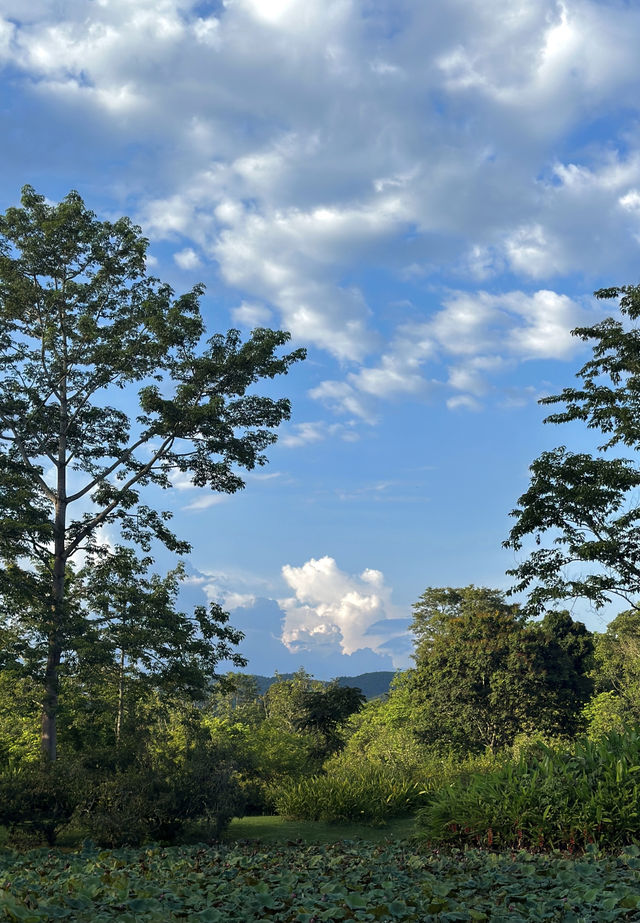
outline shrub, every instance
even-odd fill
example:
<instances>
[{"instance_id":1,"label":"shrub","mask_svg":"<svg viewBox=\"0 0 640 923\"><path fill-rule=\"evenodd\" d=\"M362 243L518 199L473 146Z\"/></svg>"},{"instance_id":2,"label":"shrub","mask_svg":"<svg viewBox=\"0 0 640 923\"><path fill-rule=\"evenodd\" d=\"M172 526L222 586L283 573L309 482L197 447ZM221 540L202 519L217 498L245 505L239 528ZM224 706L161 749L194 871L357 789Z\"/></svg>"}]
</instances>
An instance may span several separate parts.
<instances>
[{"instance_id":1,"label":"shrub","mask_svg":"<svg viewBox=\"0 0 640 923\"><path fill-rule=\"evenodd\" d=\"M136 845L152 840L172 843L178 838L187 824L193 820L204 821L210 836L218 837L233 817L243 812L244 800L239 781L232 765L217 760L213 748L202 748L190 753L182 764L168 763L164 765L149 761L120 770L101 780L90 794L78 807L74 819L98 844L107 846Z\"/></svg>"},{"instance_id":2,"label":"shrub","mask_svg":"<svg viewBox=\"0 0 640 923\"><path fill-rule=\"evenodd\" d=\"M423 789L420 783L407 776L402 777L379 767L359 768L348 774L317 775L300 781L288 781L280 784L271 794L278 814L293 819L331 822L360 821L379 823L389 818L411 814L423 801Z\"/></svg>"},{"instance_id":3,"label":"shrub","mask_svg":"<svg viewBox=\"0 0 640 923\"><path fill-rule=\"evenodd\" d=\"M60 827L69 822L82 795L82 781L73 767L61 762L43 765L36 763L26 764L18 768L6 769L0 776L0 823L14 833L32 835L53 845Z\"/></svg>"},{"instance_id":4,"label":"shrub","mask_svg":"<svg viewBox=\"0 0 640 923\"><path fill-rule=\"evenodd\" d=\"M231 721L225 718L207 717L205 721L207 730L214 745L224 757L236 766L248 813L254 814L269 813L273 810L272 791L282 783L312 775L320 771L321 763L313 754L314 738L310 733L293 733L283 729L269 719L256 726Z\"/></svg>"},{"instance_id":5,"label":"shrub","mask_svg":"<svg viewBox=\"0 0 640 923\"><path fill-rule=\"evenodd\" d=\"M539 743L534 752L524 753L519 759L491 772L460 779L430 795L428 802L418 813L418 826L420 838L435 843L455 843L507 847L584 849L591 842L603 848L615 848L634 842L640 837L640 817L638 809L640 792L640 734L638 729L628 729L621 733L612 730L598 740L580 739L569 749L558 751Z\"/></svg>"}]
</instances>

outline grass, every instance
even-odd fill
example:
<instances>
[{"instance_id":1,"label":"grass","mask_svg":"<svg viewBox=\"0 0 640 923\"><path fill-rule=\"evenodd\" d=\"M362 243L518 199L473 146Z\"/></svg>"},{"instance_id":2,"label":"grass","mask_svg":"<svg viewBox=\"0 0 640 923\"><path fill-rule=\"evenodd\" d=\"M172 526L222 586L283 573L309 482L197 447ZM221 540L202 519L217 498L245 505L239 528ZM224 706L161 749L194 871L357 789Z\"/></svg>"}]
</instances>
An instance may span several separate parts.
<instances>
[{"instance_id":1,"label":"grass","mask_svg":"<svg viewBox=\"0 0 640 923\"><path fill-rule=\"evenodd\" d=\"M369 825L352 823L346 824L334 824L317 821L290 821L277 816L255 816L253 817L234 818L223 836L223 842L229 843L248 840L253 840L267 844L285 844L300 840L310 844L324 844L356 839L372 843L381 843L391 840L395 841L406 840L414 833L414 818L393 819L381 826L373 827Z\"/></svg>"}]
</instances>

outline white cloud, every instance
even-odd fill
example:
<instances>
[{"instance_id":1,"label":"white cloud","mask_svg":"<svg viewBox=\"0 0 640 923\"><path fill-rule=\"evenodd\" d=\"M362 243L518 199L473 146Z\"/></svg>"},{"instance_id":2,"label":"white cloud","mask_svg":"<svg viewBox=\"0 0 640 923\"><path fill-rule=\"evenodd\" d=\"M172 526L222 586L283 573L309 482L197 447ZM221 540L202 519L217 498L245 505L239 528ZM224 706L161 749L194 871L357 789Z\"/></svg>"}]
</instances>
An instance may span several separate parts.
<instances>
[{"instance_id":1,"label":"white cloud","mask_svg":"<svg viewBox=\"0 0 640 923\"><path fill-rule=\"evenodd\" d=\"M586 270L622 278L637 265L640 224L640 159L637 130L627 117L615 137L596 130L599 117L636 109L638 6L581 0L461 0L364 5L356 0L230 0L209 13L193 0L71 0L63 5L3 0L0 52L20 90L55 104L83 138L99 133L120 164L123 152L147 147L136 172L109 180L117 195L135 203L147 234L180 242L175 263L190 271L209 258L241 304L231 312L235 322L248 327L275 319L299 341L324 351L343 364L344 381L332 371L311 395L341 413L370 422L377 420L379 400L422 399L434 391L428 363L440 356L458 356L444 376L457 388L472 366L464 359L495 354L494 334L506 358L564 357L570 354L559 277ZM380 269L414 285L445 268L494 281L505 269L535 283L540 288L526 318L507 294L446 298L445 310L412 325L421 342L414 345L404 323L382 336L375 285L366 286L367 273ZM557 156L577 129L585 132L585 144L561 161ZM483 386L477 367L475 391Z\"/></svg>"},{"instance_id":2,"label":"white cloud","mask_svg":"<svg viewBox=\"0 0 640 923\"><path fill-rule=\"evenodd\" d=\"M282 639L290 650L299 650L329 643L338 647L343 654L351 654L358 650L368 648L377 651L389 640L389 633L376 634L370 630L377 622L401 617L391 600L391 589L385 585L383 574L378 570L366 569L358 576L351 576L340 570L332 557L325 556L318 559L311 559L300 567L285 565L282 569L283 577L295 595L278 601L285 614Z\"/></svg>"},{"instance_id":3,"label":"white cloud","mask_svg":"<svg viewBox=\"0 0 640 923\"><path fill-rule=\"evenodd\" d=\"M355 441L360 437L349 425L338 423L330 424L324 421L308 421L294 424L279 437L279 444L287 448L296 448L315 443L321 442L331 437L338 437L344 441L350 442Z\"/></svg>"},{"instance_id":4,"label":"white cloud","mask_svg":"<svg viewBox=\"0 0 640 923\"><path fill-rule=\"evenodd\" d=\"M179 267L184 270L192 270L201 266L201 261L197 253L191 248L186 248L174 254L174 260Z\"/></svg>"},{"instance_id":5,"label":"white cloud","mask_svg":"<svg viewBox=\"0 0 640 923\"><path fill-rule=\"evenodd\" d=\"M231 313L234 323L244 327L251 328L262 326L266 326L271 321L273 316L270 310L263 305L246 302L243 301L240 306L232 309Z\"/></svg>"},{"instance_id":6,"label":"white cloud","mask_svg":"<svg viewBox=\"0 0 640 923\"><path fill-rule=\"evenodd\" d=\"M446 404L449 409L453 410L464 409L472 411L478 411L482 409L482 405L471 395L466 394L462 395L456 395L447 399Z\"/></svg>"},{"instance_id":7,"label":"white cloud","mask_svg":"<svg viewBox=\"0 0 640 923\"><path fill-rule=\"evenodd\" d=\"M563 256L561 242L550 235L549 231L544 229L541 224L537 223L532 225L526 225L518 228L507 236L505 242L506 257L512 269L516 272L532 278L546 278L559 273L568 268L568 260Z\"/></svg>"},{"instance_id":8,"label":"white cloud","mask_svg":"<svg viewBox=\"0 0 640 923\"><path fill-rule=\"evenodd\" d=\"M182 507L183 510L188 511L202 511L225 502L229 499L226 494L204 493L202 495L188 504Z\"/></svg>"},{"instance_id":9,"label":"white cloud","mask_svg":"<svg viewBox=\"0 0 640 923\"><path fill-rule=\"evenodd\" d=\"M195 579L192 578L190 582L201 587L207 598L211 602L217 603L227 610L233 610L239 608L251 607L256 603L256 594L239 592L231 589L225 585L227 579L223 574L217 579L211 579L211 577L199 577Z\"/></svg>"},{"instance_id":10,"label":"white cloud","mask_svg":"<svg viewBox=\"0 0 640 923\"><path fill-rule=\"evenodd\" d=\"M371 424L375 423L377 418L374 412L371 400L346 381L326 380L309 390L309 395L313 398L320 401L326 406L338 413L349 415Z\"/></svg>"}]
</instances>

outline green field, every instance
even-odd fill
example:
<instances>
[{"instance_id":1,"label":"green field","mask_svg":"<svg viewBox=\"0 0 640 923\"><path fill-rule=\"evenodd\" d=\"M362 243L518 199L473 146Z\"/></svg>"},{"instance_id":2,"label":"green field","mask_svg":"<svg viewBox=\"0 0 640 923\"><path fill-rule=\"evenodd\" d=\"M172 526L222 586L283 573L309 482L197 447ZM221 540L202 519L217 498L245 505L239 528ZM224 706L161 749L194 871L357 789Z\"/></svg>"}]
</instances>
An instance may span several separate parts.
<instances>
[{"instance_id":1,"label":"green field","mask_svg":"<svg viewBox=\"0 0 640 923\"><path fill-rule=\"evenodd\" d=\"M191 923L258 923L262 921L312 923L349 920L412 921L562 921L566 923L598 923L640 920L640 848L631 847L617 857L504 854L474 851L463 853L418 852L408 837L411 822L403 821L378 829L364 829L365 838L344 837L357 829L318 824L298 824L265 817L235 820L223 844L100 850L88 844L76 851L39 849L23 853L0 851L0 920L23 923L49 923L62 919L78 923L165 923L187 920Z\"/></svg>"}]
</instances>

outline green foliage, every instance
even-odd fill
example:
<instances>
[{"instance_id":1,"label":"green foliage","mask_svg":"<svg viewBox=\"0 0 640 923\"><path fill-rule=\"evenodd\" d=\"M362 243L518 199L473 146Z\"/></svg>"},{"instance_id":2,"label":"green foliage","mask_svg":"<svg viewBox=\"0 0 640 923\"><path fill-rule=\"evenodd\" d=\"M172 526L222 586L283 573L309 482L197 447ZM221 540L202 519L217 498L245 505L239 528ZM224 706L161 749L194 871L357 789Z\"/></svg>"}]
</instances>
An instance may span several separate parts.
<instances>
[{"instance_id":1,"label":"green foliage","mask_svg":"<svg viewBox=\"0 0 640 923\"><path fill-rule=\"evenodd\" d=\"M76 767L61 763L43 765L36 762L4 770L0 775L0 824L12 831L19 831L23 835L35 837L36 842L42 838L51 845L55 842L59 828L69 822L81 797L83 782L79 777Z\"/></svg>"},{"instance_id":2,"label":"green foliage","mask_svg":"<svg viewBox=\"0 0 640 923\"><path fill-rule=\"evenodd\" d=\"M40 730L38 718L40 691L35 682L29 676L25 677L19 669L5 669L0 671L0 771L6 767L17 767L22 764L37 761L40 753Z\"/></svg>"},{"instance_id":3,"label":"green foliage","mask_svg":"<svg viewBox=\"0 0 640 923\"><path fill-rule=\"evenodd\" d=\"M314 776L300 781L291 780L278 786L272 794L277 813L287 818L330 822L363 821L375 823L384 822L387 818L404 816L411 813L421 804L423 797L422 787L419 782L379 766L360 767L345 772Z\"/></svg>"},{"instance_id":4,"label":"green foliage","mask_svg":"<svg viewBox=\"0 0 640 923\"><path fill-rule=\"evenodd\" d=\"M240 666L247 661L233 650L244 635L228 625L228 615L215 604L196 607L191 615L176 609L179 586L185 571L180 565L163 578L148 572L151 558L139 559L130 548L118 546L90 563L77 577L73 593L80 599L87 621L87 630L77 639L75 656L67 659L61 670L63 697L59 735L63 743L71 742L75 750L94 745L89 724L102 727L103 742L115 744L127 732L139 733L151 702L160 697L165 701L202 701L217 678L216 667L219 662L229 660Z\"/></svg>"},{"instance_id":5,"label":"green foliage","mask_svg":"<svg viewBox=\"0 0 640 923\"><path fill-rule=\"evenodd\" d=\"M596 636L595 661L595 674L598 691L614 692L618 700L620 712L629 722L640 722L640 613L636 609L622 612L608 624L605 632Z\"/></svg>"},{"instance_id":6,"label":"green foliage","mask_svg":"<svg viewBox=\"0 0 640 923\"><path fill-rule=\"evenodd\" d=\"M298 730L297 722L302 708L303 697L308 693L314 690L321 690L323 685L320 681L316 681L303 667L293 674L292 679L285 679L276 674L276 681L271 684L263 696L263 701L266 715L272 722L280 724L283 728L291 732Z\"/></svg>"},{"instance_id":7,"label":"green foliage","mask_svg":"<svg viewBox=\"0 0 640 923\"><path fill-rule=\"evenodd\" d=\"M628 716L624 700L613 691L606 691L595 695L585 707L583 713L587 726L587 734L592 739L598 739L611 730L623 731L625 724L625 720Z\"/></svg>"},{"instance_id":8,"label":"green foliage","mask_svg":"<svg viewBox=\"0 0 640 923\"><path fill-rule=\"evenodd\" d=\"M375 825L359 821L345 824L337 824L328 822L288 820L279 816L245 816L241 818L234 818L222 837L223 842L230 843L245 841L249 839L271 844L285 844L298 841L308 844L319 843L335 843L341 840L357 839L371 843L380 843L391 840L410 840L414 832L414 818L410 817L390 819L383 824Z\"/></svg>"},{"instance_id":9,"label":"green foliage","mask_svg":"<svg viewBox=\"0 0 640 923\"><path fill-rule=\"evenodd\" d=\"M218 678L218 682L214 684L204 705L207 712L213 716L247 724L257 726L265 719L266 714L264 704L258 690L258 685L255 677L249 674L229 672Z\"/></svg>"},{"instance_id":10,"label":"green foliage","mask_svg":"<svg viewBox=\"0 0 640 923\"><path fill-rule=\"evenodd\" d=\"M578 328L571 333L592 346L592 358L576 373L581 384L540 400L545 405L561 404L564 408L548 416L545 421L557 424L578 421L603 435L597 455L569 452L564 445L543 453L531 465L531 482L512 514L516 520L505 546L519 551L530 536L538 545L518 567L508 572L515 577L515 591L530 591L526 607L530 613L538 613L551 601L579 597L587 598L598 608L617 596L631 604L640 591L640 507L637 500L640 469L635 461L624 458L606 458L606 452L620 445L635 451L640 447L640 418L638 396L640 385L640 331L636 325L640 312L640 285L604 289L594 293L598 299L619 299L621 319L608 318L591 327ZM547 548L542 542L548 536Z\"/></svg>"},{"instance_id":11,"label":"green foliage","mask_svg":"<svg viewBox=\"0 0 640 923\"><path fill-rule=\"evenodd\" d=\"M417 779L424 777L423 768L430 755L429 748L419 741L410 726L396 721L395 703L391 701L373 700L366 704L362 710L351 718L346 728L347 738L344 749L327 760L324 765L327 772L347 772L352 768L368 765L383 766L403 776L412 776Z\"/></svg>"},{"instance_id":12,"label":"green foliage","mask_svg":"<svg viewBox=\"0 0 640 923\"><path fill-rule=\"evenodd\" d=\"M352 920L375 920L417 923L441 921L521 923L637 921L640 902L640 860L637 849L630 849L615 858L586 857L580 860L524 854L500 856L474 851L449 855L415 853L405 842L370 843L346 841L322 845L283 845L265 849L251 843L228 846L102 851L87 847L80 853L33 852L23 856L0 852L0 891L5 918L12 923L47 923L61 918L78 923L173 923L182 919L204 923L256 923L267 919L276 923Z\"/></svg>"},{"instance_id":13,"label":"green foliage","mask_svg":"<svg viewBox=\"0 0 640 923\"><path fill-rule=\"evenodd\" d=\"M541 744L496 771L461 779L432 795L428 804L418 813L418 825L423 839L433 843L492 845L502 848L585 849L591 844L608 849L618 848L640 840L640 815L638 811L640 792L640 731L628 728L623 734L611 731L599 740L580 739L569 750L557 750Z\"/></svg>"},{"instance_id":14,"label":"green foliage","mask_svg":"<svg viewBox=\"0 0 640 923\"><path fill-rule=\"evenodd\" d=\"M233 817L244 811L244 797L233 767L221 761L213 746L192 751L182 765L150 760L111 774L96 785L77 806L73 820L98 844L110 846L126 844L135 845L150 841L175 842L190 821L203 821L210 837L217 838Z\"/></svg>"},{"instance_id":15,"label":"green foliage","mask_svg":"<svg viewBox=\"0 0 640 923\"><path fill-rule=\"evenodd\" d=\"M290 732L269 718L258 725L207 716L204 722L213 743L236 766L238 779L246 801L246 810L250 813L269 812L273 807L272 790L279 784L285 781L304 778L318 771L321 765L316 753L316 741L313 735Z\"/></svg>"},{"instance_id":16,"label":"green foliage","mask_svg":"<svg viewBox=\"0 0 640 923\"><path fill-rule=\"evenodd\" d=\"M67 755L55 761L24 763L0 773L0 822L11 829L12 837L31 836L53 842L63 828L91 836L96 842L107 845L136 844L151 840L171 842L184 835L189 825L196 821L211 839L219 836L232 817L243 812L246 799L232 753L209 735L196 710L165 710L163 718L156 708L156 722L150 724L136 737L128 735L117 745L92 750L85 746L78 754Z\"/></svg>"},{"instance_id":17,"label":"green foliage","mask_svg":"<svg viewBox=\"0 0 640 923\"><path fill-rule=\"evenodd\" d=\"M287 731L308 733L315 740L314 753L319 762L342 747L344 740L340 726L363 706L365 698L358 688L340 686L336 680L327 684L315 680L303 669L299 669L290 680L279 678L269 688L263 696L265 711L270 720L281 725Z\"/></svg>"},{"instance_id":18,"label":"green foliage","mask_svg":"<svg viewBox=\"0 0 640 923\"><path fill-rule=\"evenodd\" d=\"M480 753L488 747L494 752L510 746L517 735L538 730L551 735L573 733L579 725L581 710L591 692L591 683L585 674L590 665L591 639L583 625L573 622L568 613L549 613L541 624L528 623L517 605L505 603L504 592L470 586L463 588L428 588L414 607L415 616L412 628L417 637L416 668L408 673L402 684L414 705L412 722L419 737L431 747Z\"/></svg>"}]
</instances>

